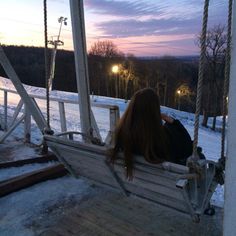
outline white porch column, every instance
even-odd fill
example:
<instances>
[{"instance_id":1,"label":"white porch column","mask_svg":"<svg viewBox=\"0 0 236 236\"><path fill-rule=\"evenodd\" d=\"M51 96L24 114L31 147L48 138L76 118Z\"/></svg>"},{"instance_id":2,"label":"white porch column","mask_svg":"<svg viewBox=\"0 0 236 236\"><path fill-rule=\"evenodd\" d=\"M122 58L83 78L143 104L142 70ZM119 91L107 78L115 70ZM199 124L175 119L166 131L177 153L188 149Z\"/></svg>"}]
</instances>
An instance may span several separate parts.
<instances>
[{"instance_id":1,"label":"white porch column","mask_svg":"<svg viewBox=\"0 0 236 236\"><path fill-rule=\"evenodd\" d=\"M74 48L75 62L76 73L77 87L79 95L79 106L80 112L81 128L82 132L88 135L90 134L91 126L92 128L91 121L90 107L89 88L89 80L88 73L87 56L86 43L85 34L84 13L83 4L83 0L70 0L70 6L72 26Z\"/></svg>"},{"instance_id":2,"label":"white porch column","mask_svg":"<svg viewBox=\"0 0 236 236\"><path fill-rule=\"evenodd\" d=\"M223 236L231 236L236 235L236 223L235 225L236 219L236 5L234 0L233 7L233 11L232 16L233 14L232 25L232 37L231 60L230 76L229 87L229 103L228 120L227 143L227 153L226 168L225 191L224 217L223 230Z\"/></svg>"}]
</instances>

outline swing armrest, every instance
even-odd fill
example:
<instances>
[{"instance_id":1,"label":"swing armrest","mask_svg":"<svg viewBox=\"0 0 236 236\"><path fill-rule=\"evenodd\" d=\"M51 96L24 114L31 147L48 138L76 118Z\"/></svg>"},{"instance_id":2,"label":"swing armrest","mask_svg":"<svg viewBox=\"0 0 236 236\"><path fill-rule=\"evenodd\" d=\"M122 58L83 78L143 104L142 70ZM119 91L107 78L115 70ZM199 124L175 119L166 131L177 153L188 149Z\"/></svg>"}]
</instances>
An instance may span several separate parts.
<instances>
[{"instance_id":1,"label":"swing armrest","mask_svg":"<svg viewBox=\"0 0 236 236\"><path fill-rule=\"evenodd\" d=\"M163 169L169 171L181 174L188 174L189 172L189 168L186 166L177 164L170 162L164 162L161 164Z\"/></svg>"},{"instance_id":2,"label":"swing armrest","mask_svg":"<svg viewBox=\"0 0 236 236\"><path fill-rule=\"evenodd\" d=\"M183 189L186 185L187 185L188 181L187 179L178 179L176 182L176 187L179 188Z\"/></svg>"},{"instance_id":3,"label":"swing armrest","mask_svg":"<svg viewBox=\"0 0 236 236\"><path fill-rule=\"evenodd\" d=\"M185 187L189 181L189 180L193 180L198 178L198 175L195 173L191 173L187 174L184 174L180 176L179 177L176 182L176 187L183 189Z\"/></svg>"}]
</instances>

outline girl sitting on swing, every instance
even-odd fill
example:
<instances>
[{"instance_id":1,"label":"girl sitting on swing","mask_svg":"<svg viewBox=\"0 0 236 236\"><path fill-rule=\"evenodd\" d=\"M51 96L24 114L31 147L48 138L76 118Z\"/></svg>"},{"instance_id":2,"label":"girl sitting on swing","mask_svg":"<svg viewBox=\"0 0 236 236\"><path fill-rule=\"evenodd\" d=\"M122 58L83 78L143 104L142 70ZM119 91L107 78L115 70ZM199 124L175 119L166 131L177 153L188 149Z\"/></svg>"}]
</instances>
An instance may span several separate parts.
<instances>
[{"instance_id":1,"label":"girl sitting on swing","mask_svg":"<svg viewBox=\"0 0 236 236\"><path fill-rule=\"evenodd\" d=\"M191 155L193 150L191 137L180 121L172 118L160 112L160 104L159 97L153 89L149 88L145 88L136 92L132 97L130 102L126 110L117 126L115 134L115 143L114 147L111 151L110 156L111 162L114 163L117 157L118 152L122 151L124 154L124 162L126 169L127 178L132 178L133 166L134 161L133 159L135 154L143 156L147 162L154 163L160 163L167 161L185 165L187 158Z\"/></svg>"}]
</instances>

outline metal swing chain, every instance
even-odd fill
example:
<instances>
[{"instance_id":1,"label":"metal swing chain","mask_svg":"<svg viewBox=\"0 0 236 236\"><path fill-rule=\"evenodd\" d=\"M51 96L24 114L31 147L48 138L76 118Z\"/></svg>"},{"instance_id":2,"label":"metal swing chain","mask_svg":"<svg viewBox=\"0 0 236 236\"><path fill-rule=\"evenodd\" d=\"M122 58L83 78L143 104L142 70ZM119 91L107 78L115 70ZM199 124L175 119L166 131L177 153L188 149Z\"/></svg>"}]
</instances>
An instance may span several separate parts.
<instances>
[{"instance_id":1,"label":"metal swing chain","mask_svg":"<svg viewBox=\"0 0 236 236\"><path fill-rule=\"evenodd\" d=\"M46 94L46 98L47 122L47 129L51 130L50 129L50 111L49 106L50 108L49 95L48 72L48 42L47 25L47 0L44 0L44 31L45 47L44 51L45 63L45 80Z\"/></svg>"},{"instance_id":2,"label":"metal swing chain","mask_svg":"<svg viewBox=\"0 0 236 236\"><path fill-rule=\"evenodd\" d=\"M221 160L224 160L225 148L225 130L226 124L227 106L227 99L229 84L230 63L231 57L230 53L231 45L231 35L232 17L232 0L229 0L228 11L228 19L227 38L227 45L226 52L225 67L224 82L223 99L223 103L222 112L223 116L222 121L222 127L221 146Z\"/></svg>"},{"instance_id":3,"label":"metal swing chain","mask_svg":"<svg viewBox=\"0 0 236 236\"><path fill-rule=\"evenodd\" d=\"M193 150L193 158L194 160L198 160L197 150L198 140L199 120L200 113L201 107L202 90L203 86L203 82L204 68L206 53L206 36L207 30L208 14L209 0L205 0L204 9L203 22L202 26L201 41L201 50L199 62L198 82L197 87L197 92L196 107L195 116L194 131Z\"/></svg>"}]
</instances>

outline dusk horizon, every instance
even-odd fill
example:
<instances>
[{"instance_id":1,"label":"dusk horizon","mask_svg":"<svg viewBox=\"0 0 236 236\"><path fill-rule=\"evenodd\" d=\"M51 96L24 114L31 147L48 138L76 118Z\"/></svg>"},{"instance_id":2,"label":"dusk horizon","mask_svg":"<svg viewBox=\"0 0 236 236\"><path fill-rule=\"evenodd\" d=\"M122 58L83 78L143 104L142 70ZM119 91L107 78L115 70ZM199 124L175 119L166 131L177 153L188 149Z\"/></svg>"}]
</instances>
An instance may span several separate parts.
<instances>
[{"instance_id":1,"label":"dusk horizon","mask_svg":"<svg viewBox=\"0 0 236 236\"><path fill-rule=\"evenodd\" d=\"M199 48L196 43L196 39L201 30L204 1L188 0L174 1L168 0L164 2L155 0L142 1L120 0L84 0L87 51L96 41L111 41L117 46L119 50L126 54L132 54L137 57L185 56L199 56ZM0 43L7 45L18 45L44 47L43 3L43 1L32 1L27 0L21 1L10 0L3 3L3 7L1 7L0 36ZM58 49L73 50L72 34L69 3L69 0L48 0L48 38L50 40L58 34L59 27L58 18L62 16L67 18L67 26L62 25L61 39L65 44ZM227 1L211 0L209 8L209 14L208 29L219 24L226 27L227 15Z\"/></svg>"}]
</instances>

